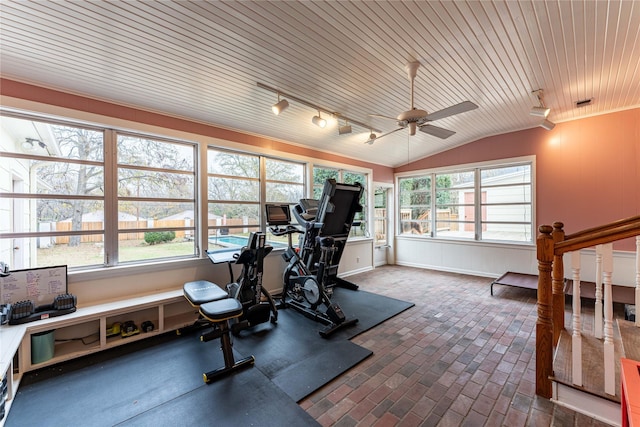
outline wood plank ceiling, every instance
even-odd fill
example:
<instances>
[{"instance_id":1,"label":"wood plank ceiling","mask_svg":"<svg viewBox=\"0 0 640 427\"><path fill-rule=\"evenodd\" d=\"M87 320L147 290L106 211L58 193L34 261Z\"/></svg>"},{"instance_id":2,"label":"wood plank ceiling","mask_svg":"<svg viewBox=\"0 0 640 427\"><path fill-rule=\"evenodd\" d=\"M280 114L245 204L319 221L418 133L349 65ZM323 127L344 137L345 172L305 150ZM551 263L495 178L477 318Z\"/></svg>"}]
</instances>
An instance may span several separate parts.
<instances>
[{"instance_id":1,"label":"wood plank ceiling","mask_svg":"<svg viewBox=\"0 0 640 427\"><path fill-rule=\"evenodd\" d=\"M529 116L529 109L539 102L531 90L543 88L545 104L551 108L550 121L559 122L640 106L640 1L293 1L21 1L3 0L0 4L0 71L3 77L175 115L393 167L489 136L537 126L542 119ZM394 121L370 116L374 114L395 117L410 107L410 90L404 64L416 60L422 62L415 83L415 107L433 112L469 99L480 108L432 123L457 132L445 140L420 132L410 137L407 128L366 145L370 129L353 124L352 134L338 135L336 119L323 114L331 123L323 130L310 123L315 110L290 99L290 107L277 117L270 110L278 95L256 86L259 82L386 133L398 127ZM591 105L577 108L575 102L592 98Z\"/></svg>"}]
</instances>

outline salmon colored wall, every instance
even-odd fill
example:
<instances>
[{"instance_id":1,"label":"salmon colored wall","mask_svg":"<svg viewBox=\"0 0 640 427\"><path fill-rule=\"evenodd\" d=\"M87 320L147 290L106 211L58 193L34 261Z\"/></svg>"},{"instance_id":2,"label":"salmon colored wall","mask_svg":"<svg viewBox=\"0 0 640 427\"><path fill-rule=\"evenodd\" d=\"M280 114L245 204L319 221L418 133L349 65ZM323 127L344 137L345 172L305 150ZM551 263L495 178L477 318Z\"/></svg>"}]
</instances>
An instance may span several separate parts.
<instances>
[{"instance_id":1,"label":"salmon colored wall","mask_svg":"<svg viewBox=\"0 0 640 427\"><path fill-rule=\"evenodd\" d=\"M288 144L266 138L259 137L183 119L146 111L50 89L2 78L0 82L0 94L6 96L32 101L135 122L198 134L253 146L309 157L315 159L347 164L372 169L373 180L383 182L393 182L393 172L392 168L370 163L325 152Z\"/></svg>"},{"instance_id":2,"label":"salmon colored wall","mask_svg":"<svg viewBox=\"0 0 640 427\"><path fill-rule=\"evenodd\" d=\"M640 108L623 111L557 124L552 131L536 128L486 138L415 162L396 169L396 172L424 169L530 155L536 155L536 219L538 225L564 222L566 234L640 214ZM631 238L615 246L620 250L636 250Z\"/></svg>"}]
</instances>

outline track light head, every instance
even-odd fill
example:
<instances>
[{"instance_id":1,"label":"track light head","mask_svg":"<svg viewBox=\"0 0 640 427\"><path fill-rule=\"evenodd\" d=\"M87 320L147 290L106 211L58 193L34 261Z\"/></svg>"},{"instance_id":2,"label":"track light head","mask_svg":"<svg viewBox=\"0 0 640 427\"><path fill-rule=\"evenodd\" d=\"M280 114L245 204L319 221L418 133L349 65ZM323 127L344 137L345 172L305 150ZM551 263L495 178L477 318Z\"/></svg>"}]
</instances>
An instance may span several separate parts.
<instances>
[{"instance_id":1,"label":"track light head","mask_svg":"<svg viewBox=\"0 0 640 427\"><path fill-rule=\"evenodd\" d=\"M312 123L321 128L322 128L326 127L327 121L320 116L320 112L318 112L318 115L313 117L312 119Z\"/></svg>"},{"instance_id":2,"label":"track light head","mask_svg":"<svg viewBox=\"0 0 640 427\"><path fill-rule=\"evenodd\" d=\"M544 128L546 130L550 131L555 127L555 123L552 122L546 119L540 124L540 127Z\"/></svg>"},{"instance_id":3,"label":"track light head","mask_svg":"<svg viewBox=\"0 0 640 427\"><path fill-rule=\"evenodd\" d=\"M551 109L543 106L535 106L531 108L530 113L531 116L540 117L546 118L549 114Z\"/></svg>"},{"instance_id":4,"label":"track light head","mask_svg":"<svg viewBox=\"0 0 640 427\"><path fill-rule=\"evenodd\" d=\"M338 131L339 135L348 134L350 134L352 131L352 127L346 121L345 124L343 126L339 126Z\"/></svg>"},{"instance_id":5,"label":"track light head","mask_svg":"<svg viewBox=\"0 0 640 427\"><path fill-rule=\"evenodd\" d=\"M286 99L282 99L272 106L272 110L275 115L278 115L284 111L285 109L289 107L289 103Z\"/></svg>"},{"instance_id":6,"label":"track light head","mask_svg":"<svg viewBox=\"0 0 640 427\"><path fill-rule=\"evenodd\" d=\"M530 115L536 117L541 117L545 119L547 118L550 112L550 108L546 108L543 97L543 89L539 89L531 92L538 98L539 106L533 106L530 111Z\"/></svg>"}]
</instances>

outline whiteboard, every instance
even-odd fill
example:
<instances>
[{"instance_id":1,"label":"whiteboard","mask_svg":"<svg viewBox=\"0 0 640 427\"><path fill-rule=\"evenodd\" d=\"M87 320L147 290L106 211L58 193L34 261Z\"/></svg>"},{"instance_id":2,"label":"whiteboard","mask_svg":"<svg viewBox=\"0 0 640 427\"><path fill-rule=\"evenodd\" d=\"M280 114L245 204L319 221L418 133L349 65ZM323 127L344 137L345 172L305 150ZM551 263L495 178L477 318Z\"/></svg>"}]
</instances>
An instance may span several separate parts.
<instances>
[{"instance_id":1,"label":"whiteboard","mask_svg":"<svg viewBox=\"0 0 640 427\"><path fill-rule=\"evenodd\" d=\"M10 271L10 275L5 277L0 277L0 304L14 303L21 301L29 300L33 301L36 307L41 305L53 303L55 296L67 293L67 265L59 266Z\"/></svg>"}]
</instances>

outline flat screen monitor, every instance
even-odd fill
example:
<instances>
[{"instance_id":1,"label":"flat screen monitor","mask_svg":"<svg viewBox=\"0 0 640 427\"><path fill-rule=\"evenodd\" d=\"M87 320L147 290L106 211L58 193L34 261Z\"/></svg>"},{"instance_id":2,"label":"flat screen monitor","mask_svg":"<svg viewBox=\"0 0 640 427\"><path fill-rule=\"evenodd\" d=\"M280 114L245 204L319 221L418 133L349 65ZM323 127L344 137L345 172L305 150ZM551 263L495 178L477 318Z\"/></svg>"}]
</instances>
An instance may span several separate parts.
<instances>
[{"instance_id":1,"label":"flat screen monitor","mask_svg":"<svg viewBox=\"0 0 640 427\"><path fill-rule=\"evenodd\" d=\"M290 209L289 205L285 204L267 204L266 207L267 224L270 226L274 226L289 225L291 221L291 216Z\"/></svg>"}]
</instances>

